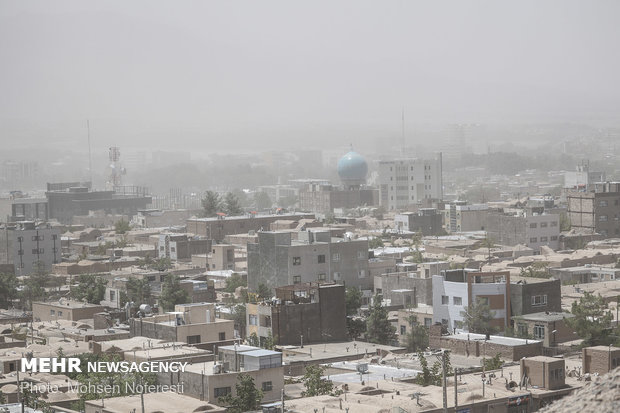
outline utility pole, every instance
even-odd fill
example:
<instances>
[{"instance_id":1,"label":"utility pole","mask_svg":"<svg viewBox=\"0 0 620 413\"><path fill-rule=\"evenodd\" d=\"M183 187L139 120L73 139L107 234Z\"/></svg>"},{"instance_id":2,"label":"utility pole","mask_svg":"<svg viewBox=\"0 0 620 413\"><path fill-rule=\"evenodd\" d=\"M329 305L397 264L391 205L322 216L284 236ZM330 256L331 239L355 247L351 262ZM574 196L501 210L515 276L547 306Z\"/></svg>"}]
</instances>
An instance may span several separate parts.
<instances>
[{"instance_id":1,"label":"utility pole","mask_svg":"<svg viewBox=\"0 0 620 413\"><path fill-rule=\"evenodd\" d=\"M443 390L443 413L447 413L447 394L446 365L446 356L447 350L444 350L442 354L442 368Z\"/></svg>"},{"instance_id":2,"label":"utility pole","mask_svg":"<svg viewBox=\"0 0 620 413\"><path fill-rule=\"evenodd\" d=\"M458 406L458 384L457 380L458 372L456 368L454 370L454 398L455 407L454 409L456 413Z\"/></svg>"}]
</instances>

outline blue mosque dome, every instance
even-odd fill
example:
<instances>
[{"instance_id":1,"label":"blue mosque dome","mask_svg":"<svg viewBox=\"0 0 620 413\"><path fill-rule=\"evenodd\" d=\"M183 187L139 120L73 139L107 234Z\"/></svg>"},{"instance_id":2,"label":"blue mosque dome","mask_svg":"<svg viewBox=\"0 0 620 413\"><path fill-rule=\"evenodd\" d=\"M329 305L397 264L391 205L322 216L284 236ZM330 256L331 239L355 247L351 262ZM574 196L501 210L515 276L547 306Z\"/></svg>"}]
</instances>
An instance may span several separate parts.
<instances>
[{"instance_id":1,"label":"blue mosque dome","mask_svg":"<svg viewBox=\"0 0 620 413\"><path fill-rule=\"evenodd\" d=\"M360 184L365 182L368 171L368 166L366 160L359 154L353 151L351 151L346 154L338 161L337 168L338 173L342 181L351 183Z\"/></svg>"}]
</instances>

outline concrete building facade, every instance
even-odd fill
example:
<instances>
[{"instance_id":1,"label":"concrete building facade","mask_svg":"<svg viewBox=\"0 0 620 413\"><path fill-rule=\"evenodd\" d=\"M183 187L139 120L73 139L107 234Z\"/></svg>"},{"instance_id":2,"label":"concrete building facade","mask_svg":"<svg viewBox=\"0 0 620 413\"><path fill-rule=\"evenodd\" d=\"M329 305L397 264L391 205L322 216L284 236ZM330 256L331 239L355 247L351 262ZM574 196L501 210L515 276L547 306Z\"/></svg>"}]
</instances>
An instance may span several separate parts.
<instances>
[{"instance_id":1,"label":"concrete building facade","mask_svg":"<svg viewBox=\"0 0 620 413\"><path fill-rule=\"evenodd\" d=\"M7 235L11 238L10 247L11 251L10 254L14 269L16 275L27 275L38 271L47 272L51 272L53 265L61 262L61 236L60 229L46 226L35 226L35 222L19 222L15 228Z\"/></svg>"},{"instance_id":2,"label":"concrete building facade","mask_svg":"<svg viewBox=\"0 0 620 413\"><path fill-rule=\"evenodd\" d=\"M616 237L620 236L620 182L606 182L595 184L593 189L586 191L570 191L567 193L568 215L571 225L571 229L579 230L588 233L597 233L604 237Z\"/></svg>"},{"instance_id":3,"label":"concrete building facade","mask_svg":"<svg viewBox=\"0 0 620 413\"><path fill-rule=\"evenodd\" d=\"M437 159L404 159L379 162L379 204L388 210L405 210L425 199L443 199L442 158L440 153Z\"/></svg>"},{"instance_id":4,"label":"concrete building facade","mask_svg":"<svg viewBox=\"0 0 620 413\"><path fill-rule=\"evenodd\" d=\"M261 282L271 288L301 283L318 282L335 282L357 287L367 290L372 289L373 281L369 275L368 266L368 240L354 240L347 238L332 238L330 231L320 230L309 230L297 232L297 240L292 240L292 232L258 232L258 243L247 245L248 265L248 287L255 292Z\"/></svg>"}]
</instances>

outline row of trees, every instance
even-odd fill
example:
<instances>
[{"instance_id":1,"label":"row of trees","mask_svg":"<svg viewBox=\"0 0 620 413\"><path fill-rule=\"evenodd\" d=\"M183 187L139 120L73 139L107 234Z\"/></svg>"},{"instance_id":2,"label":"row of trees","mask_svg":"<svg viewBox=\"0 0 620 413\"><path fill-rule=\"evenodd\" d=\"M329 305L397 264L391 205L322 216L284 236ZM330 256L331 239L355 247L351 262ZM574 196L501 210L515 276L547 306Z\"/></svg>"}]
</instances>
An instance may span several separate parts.
<instances>
[{"instance_id":1,"label":"row of trees","mask_svg":"<svg viewBox=\"0 0 620 413\"><path fill-rule=\"evenodd\" d=\"M202 204L204 217L211 217L216 216L218 212L222 212L228 215L238 215L242 214L244 208L252 206L259 210L264 209L271 208L272 202L267 193L263 192L255 192L252 202L243 191L228 192L223 197L215 191L206 191L204 197L201 202Z\"/></svg>"}]
</instances>

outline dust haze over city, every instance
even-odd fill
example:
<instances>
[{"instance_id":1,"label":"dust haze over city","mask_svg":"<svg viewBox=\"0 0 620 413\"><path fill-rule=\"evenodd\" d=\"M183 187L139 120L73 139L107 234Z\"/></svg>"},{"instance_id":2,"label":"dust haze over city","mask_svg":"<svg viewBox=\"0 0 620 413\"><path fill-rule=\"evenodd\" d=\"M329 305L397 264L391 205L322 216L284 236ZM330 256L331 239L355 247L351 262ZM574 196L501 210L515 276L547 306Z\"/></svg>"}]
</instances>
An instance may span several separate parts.
<instances>
[{"instance_id":1,"label":"dust haze over city","mask_svg":"<svg viewBox=\"0 0 620 413\"><path fill-rule=\"evenodd\" d=\"M5 403L68 413L81 412L104 412L151 411L314 412L318 411L397 412L532 412L545 407L577 390L587 400L591 379L620 367L620 94L619 1L352 1L145 1L0 0L0 349L0 412ZM194 360L182 376L149 375L109 376L110 382L156 385L152 391L83 390L39 398L20 388L19 362L26 346L30 357L79 357L81 361ZM47 376L30 370L29 383L73 382L86 385L99 379L88 375ZM601 413L620 399L591 401ZM619 369L596 385L616 387ZM235 374L232 383L220 373Z\"/></svg>"}]
</instances>

